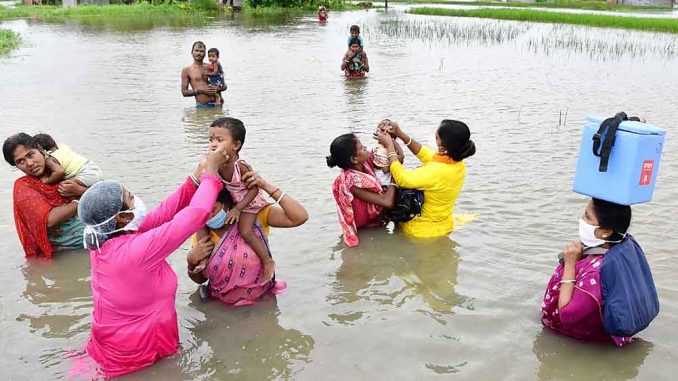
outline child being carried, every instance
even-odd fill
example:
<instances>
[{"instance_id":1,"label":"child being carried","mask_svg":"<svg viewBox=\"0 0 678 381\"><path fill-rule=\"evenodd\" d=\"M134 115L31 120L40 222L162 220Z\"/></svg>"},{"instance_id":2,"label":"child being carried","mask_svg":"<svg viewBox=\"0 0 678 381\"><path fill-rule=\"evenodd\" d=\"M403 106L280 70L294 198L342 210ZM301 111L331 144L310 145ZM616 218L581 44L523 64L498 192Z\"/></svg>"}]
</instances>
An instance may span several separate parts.
<instances>
[{"instance_id":1,"label":"child being carried","mask_svg":"<svg viewBox=\"0 0 678 381\"><path fill-rule=\"evenodd\" d=\"M51 136L47 134L38 134L33 137L47 154L47 158L45 164L46 169L45 173L40 179L43 183L52 184L69 179L73 179L85 187L89 187L103 179L102 171L98 165L73 151L65 144L57 145Z\"/></svg>"},{"instance_id":2,"label":"child being carried","mask_svg":"<svg viewBox=\"0 0 678 381\"><path fill-rule=\"evenodd\" d=\"M375 168L375 174L377 179L383 187L393 184L393 178L390 172L390 165L387 150L384 146L378 143L371 150L373 158L373 164ZM389 119L385 119L378 123L376 132L385 131L391 122ZM402 164L404 154L400 146L396 142L395 146L398 159Z\"/></svg>"},{"instance_id":3,"label":"child being carried","mask_svg":"<svg viewBox=\"0 0 678 381\"><path fill-rule=\"evenodd\" d=\"M227 89L224 77L224 72L222 67L219 61L219 50L216 48L210 48L208 51L208 59L210 63L207 66L205 70L205 76L207 76L208 82L209 85L213 86L218 90L215 94L215 103L220 104L224 102L221 96L221 92Z\"/></svg>"},{"instance_id":4,"label":"child being carried","mask_svg":"<svg viewBox=\"0 0 678 381\"><path fill-rule=\"evenodd\" d=\"M235 204L229 211L226 218L226 224L237 223L238 230L247 243L259 257L263 269L259 284L264 284L273 279L275 272L275 263L270 254L264 237L260 238L254 231L258 212L269 204L263 191L256 187L248 188L247 184L242 180L242 176L253 169L238 155L245 141L246 131L244 124L238 119L225 117L216 120L210 127L210 149L216 149L217 145L225 142L230 159L220 171L224 185ZM205 268L208 258L198 264L195 271L200 271ZM198 234L198 239L202 238Z\"/></svg>"}]
</instances>

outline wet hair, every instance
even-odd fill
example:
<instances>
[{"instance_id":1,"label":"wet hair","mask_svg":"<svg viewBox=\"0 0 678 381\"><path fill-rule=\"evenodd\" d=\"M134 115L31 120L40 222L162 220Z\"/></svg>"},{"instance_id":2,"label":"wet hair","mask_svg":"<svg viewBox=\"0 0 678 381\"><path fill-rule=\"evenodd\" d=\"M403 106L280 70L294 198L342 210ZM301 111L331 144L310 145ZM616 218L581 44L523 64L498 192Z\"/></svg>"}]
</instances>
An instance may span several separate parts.
<instances>
[{"instance_id":1,"label":"wet hair","mask_svg":"<svg viewBox=\"0 0 678 381\"><path fill-rule=\"evenodd\" d=\"M3 144L3 155L7 163L8 163L12 166L16 166L13 155L16 149L21 145L34 149L41 149L40 145L36 142L34 138L29 135L25 133L19 133L11 136L7 138Z\"/></svg>"},{"instance_id":2,"label":"wet hair","mask_svg":"<svg viewBox=\"0 0 678 381\"><path fill-rule=\"evenodd\" d=\"M611 241L620 241L630 226L632 214L631 207L627 205L622 205L607 201L595 198L593 198L593 207L600 227L604 229L611 229L614 233L606 240Z\"/></svg>"},{"instance_id":3,"label":"wet hair","mask_svg":"<svg viewBox=\"0 0 678 381\"><path fill-rule=\"evenodd\" d=\"M353 45L357 45L362 47L362 46L359 39L357 38L351 38L349 41L348 45L349 47Z\"/></svg>"},{"instance_id":4,"label":"wet hair","mask_svg":"<svg viewBox=\"0 0 678 381\"><path fill-rule=\"evenodd\" d=\"M356 32L360 33L360 29L358 25L352 25L350 28L350 32Z\"/></svg>"},{"instance_id":5,"label":"wet hair","mask_svg":"<svg viewBox=\"0 0 678 381\"><path fill-rule=\"evenodd\" d=\"M444 119L441 123L437 133L440 138L442 145L447 152L447 155L455 161L461 161L475 154L476 151L474 142L470 138L470 131L467 125L460 121Z\"/></svg>"},{"instance_id":6,"label":"wet hair","mask_svg":"<svg viewBox=\"0 0 678 381\"><path fill-rule=\"evenodd\" d=\"M50 135L41 133L33 136L33 139L41 146L43 150L48 151L52 151L58 149L58 147L56 143Z\"/></svg>"},{"instance_id":7,"label":"wet hair","mask_svg":"<svg viewBox=\"0 0 678 381\"><path fill-rule=\"evenodd\" d=\"M208 50L208 54L212 53L216 53L216 57L219 58L220 54L219 50L216 48L211 48Z\"/></svg>"},{"instance_id":8,"label":"wet hair","mask_svg":"<svg viewBox=\"0 0 678 381\"><path fill-rule=\"evenodd\" d=\"M342 169L352 168L353 164L350 159L357 156L356 145L358 141L357 136L351 133L344 134L334 139L330 146L330 156L325 157L328 167L332 168L336 166Z\"/></svg>"},{"instance_id":9,"label":"wet hair","mask_svg":"<svg viewBox=\"0 0 678 381\"><path fill-rule=\"evenodd\" d=\"M194 42L191 48L191 53L192 53L196 46L197 45L202 45L203 49L204 48L207 46L204 43L204 42L198 40Z\"/></svg>"},{"instance_id":10,"label":"wet hair","mask_svg":"<svg viewBox=\"0 0 678 381\"><path fill-rule=\"evenodd\" d=\"M238 119L229 117L222 117L215 120L209 127L218 127L227 129L234 140L239 141L241 144L238 150L238 153L245 143L246 131L245 127L242 121Z\"/></svg>"}]
</instances>

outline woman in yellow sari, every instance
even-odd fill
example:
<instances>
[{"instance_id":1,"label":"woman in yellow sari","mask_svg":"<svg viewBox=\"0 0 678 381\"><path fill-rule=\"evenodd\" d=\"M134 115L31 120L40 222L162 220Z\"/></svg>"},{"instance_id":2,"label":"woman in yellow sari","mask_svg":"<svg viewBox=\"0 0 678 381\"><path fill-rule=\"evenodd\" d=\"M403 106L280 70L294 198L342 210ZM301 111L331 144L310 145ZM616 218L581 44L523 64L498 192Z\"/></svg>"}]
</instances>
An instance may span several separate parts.
<instances>
[{"instance_id":1,"label":"woman in yellow sari","mask_svg":"<svg viewBox=\"0 0 678 381\"><path fill-rule=\"evenodd\" d=\"M466 168L463 160L475 154L475 144L470 138L470 131L467 125L459 121L446 119L442 121L436 131L437 152L420 144L402 130L396 122L391 122L387 128L379 133L377 137L380 143L386 147L391 173L396 184L401 188L418 189L424 192L424 202L420 216L416 216L412 220L399 224L405 234L419 238L428 238L446 236L454 230L455 223L453 218L454 206L463 186L466 174ZM414 169L407 169L399 162L393 141L392 136L400 139L421 162L421 166Z\"/></svg>"}]
</instances>

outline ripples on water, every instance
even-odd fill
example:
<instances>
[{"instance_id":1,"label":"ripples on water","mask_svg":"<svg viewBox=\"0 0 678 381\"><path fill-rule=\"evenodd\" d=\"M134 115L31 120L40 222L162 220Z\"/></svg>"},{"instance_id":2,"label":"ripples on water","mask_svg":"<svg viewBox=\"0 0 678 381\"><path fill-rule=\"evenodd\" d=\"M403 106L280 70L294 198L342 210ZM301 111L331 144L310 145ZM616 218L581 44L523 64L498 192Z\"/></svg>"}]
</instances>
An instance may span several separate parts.
<instances>
[{"instance_id":1,"label":"ripples on water","mask_svg":"<svg viewBox=\"0 0 678 381\"><path fill-rule=\"evenodd\" d=\"M677 157L672 147L678 89L675 37L662 34L488 20L425 17L372 11L331 13L327 25L319 25L314 17L292 17L284 21L240 19L164 25L124 21L49 23L16 21L7 24L25 35L26 46L0 61L0 137L18 131L50 133L101 165L108 177L118 178L152 205L180 182L206 148L207 125L218 116L229 115L243 119L249 131L243 153L265 176L300 200L309 210L312 219L299 229L272 232L271 241L281 277L290 284L285 293L248 308L235 309L201 301L185 272L186 246L169 258L180 279L177 295L181 352L126 380L298 379L303 380L429 379L448 378L494 380L629 379L670 380L675 372L678 306L672 215L678 212ZM636 344L625 349L580 344L542 331L539 321L540 298L561 244L576 237L577 220L586 200L570 192L582 119L588 114L612 114L623 109L669 130L654 203L634 207L633 231L648 253L662 302L662 313ZM378 119L392 116L420 141L429 141L440 118L456 118L469 123L479 152L467 161L468 179L456 206L459 213L479 212L478 219L445 239L428 242L407 240L395 231L377 229L361 233L361 247L348 249L341 244L330 185L337 172L324 167L324 158L333 137L352 130L367 144ZM4 355L0 357L2 379L64 379L68 374L70 352L80 350L88 337L91 309L88 254L78 250L48 262L24 261L12 223L11 183L19 173L0 165L0 249L5 259L0 270L0 326ZM220 48L229 88L223 110L195 110L190 99L179 96L179 69L190 62L189 47L196 38ZM338 68L350 24L361 24L373 70L364 81L345 81Z\"/></svg>"}]
</instances>

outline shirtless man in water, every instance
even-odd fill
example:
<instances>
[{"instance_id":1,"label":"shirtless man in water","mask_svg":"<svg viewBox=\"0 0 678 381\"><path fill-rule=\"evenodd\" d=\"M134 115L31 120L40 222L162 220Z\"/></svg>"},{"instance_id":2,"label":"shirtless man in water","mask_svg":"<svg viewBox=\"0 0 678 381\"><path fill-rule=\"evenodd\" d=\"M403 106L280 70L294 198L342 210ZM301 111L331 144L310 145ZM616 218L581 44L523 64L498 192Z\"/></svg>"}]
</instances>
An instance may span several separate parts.
<instances>
[{"instance_id":1,"label":"shirtless man in water","mask_svg":"<svg viewBox=\"0 0 678 381\"><path fill-rule=\"evenodd\" d=\"M181 92L184 97L188 97L195 96L197 107L215 107L216 93L219 89L209 84L203 75L205 65L203 61L206 55L206 49L205 44L201 41L197 41L193 44L191 52L194 60L192 64L182 69L181 78ZM189 83L191 87L189 91Z\"/></svg>"}]
</instances>

